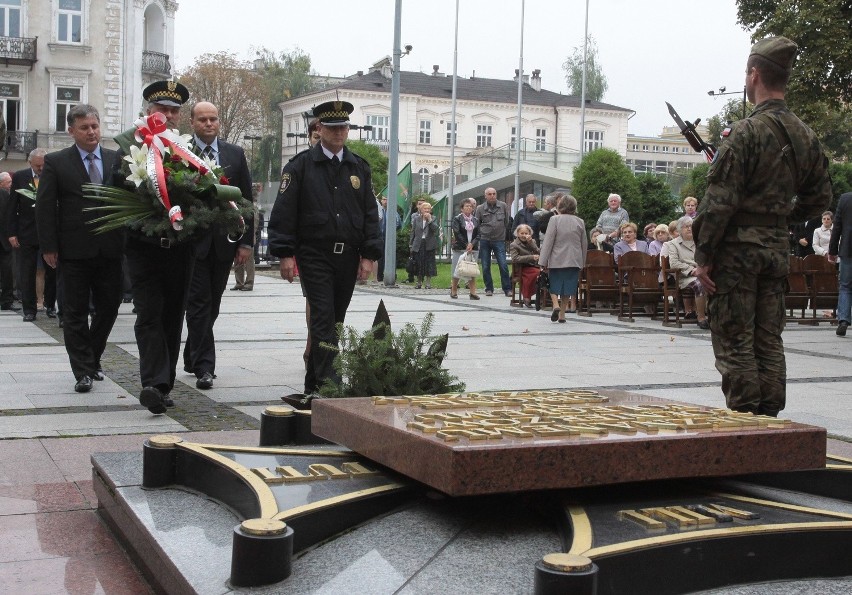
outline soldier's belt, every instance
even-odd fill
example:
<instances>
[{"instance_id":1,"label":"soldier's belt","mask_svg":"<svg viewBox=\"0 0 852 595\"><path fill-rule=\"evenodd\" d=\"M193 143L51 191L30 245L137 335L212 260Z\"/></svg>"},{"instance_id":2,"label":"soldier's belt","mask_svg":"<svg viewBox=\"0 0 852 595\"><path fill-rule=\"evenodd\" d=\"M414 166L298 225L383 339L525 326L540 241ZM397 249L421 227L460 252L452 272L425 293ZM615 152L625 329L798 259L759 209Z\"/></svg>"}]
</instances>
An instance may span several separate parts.
<instances>
[{"instance_id":1,"label":"soldier's belt","mask_svg":"<svg viewBox=\"0 0 852 595\"><path fill-rule=\"evenodd\" d=\"M748 226L769 227L787 227L787 217L783 215L748 213L739 212L733 215L729 221L729 225L744 227Z\"/></svg>"}]
</instances>

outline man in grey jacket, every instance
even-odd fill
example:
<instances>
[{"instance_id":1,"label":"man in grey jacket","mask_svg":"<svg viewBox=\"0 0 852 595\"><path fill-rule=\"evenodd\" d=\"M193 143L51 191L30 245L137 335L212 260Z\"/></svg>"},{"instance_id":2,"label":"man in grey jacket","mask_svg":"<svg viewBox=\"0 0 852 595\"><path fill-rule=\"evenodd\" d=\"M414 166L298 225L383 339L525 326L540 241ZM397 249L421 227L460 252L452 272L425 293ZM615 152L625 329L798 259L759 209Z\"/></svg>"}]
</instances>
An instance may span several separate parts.
<instances>
[{"instance_id":1,"label":"man in grey jacket","mask_svg":"<svg viewBox=\"0 0 852 595\"><path fill-rule=\"evenodd\" d=\"M494 253L500 272L502 290L507 297L511 297L511 281L508 269L506 255L506 240L511 226L512 220L509 208L504 202L498 202L496 188L489 187L484 191L485 202L477 207L474 215L480 220L480 257L483 268L483 279L487 296L493 296L494 285L491 273L491 254Z\"/></svg>"}]
</instances>

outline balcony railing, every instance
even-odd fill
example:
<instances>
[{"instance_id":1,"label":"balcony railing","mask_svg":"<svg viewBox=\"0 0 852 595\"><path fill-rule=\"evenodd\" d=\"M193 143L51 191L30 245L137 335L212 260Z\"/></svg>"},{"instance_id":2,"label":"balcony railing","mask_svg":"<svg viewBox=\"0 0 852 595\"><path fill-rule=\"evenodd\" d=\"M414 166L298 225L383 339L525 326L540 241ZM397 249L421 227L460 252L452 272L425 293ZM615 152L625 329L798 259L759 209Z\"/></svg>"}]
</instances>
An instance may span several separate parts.
<instances>
[{"instance_id":1,"label":"balcony railing","mask_svg":"<svg viewBox=\"0 0 852 595\"><path fill-rule=\"evenodd\" d=\"M36 148L37 142L38 131L33 132L15 131L10 131L6 133L5 144L3 150L7 158L10 152L28 155L30 151Z\"/></svg>"},{"instance_id":2,"label":"balcony railing","mask_svg":"<svg viewBox=\"0 0 852 595\"><path fill-rule=\"evenodd\" d=\"M13 64L19 64L32 66L37 60L37 44L38 38L0 37L0 62L5 62L6 65Z\"/></svg>"},{"instance_id":3,"label":"balcony railing","mask_svg":"<svg viewBox=\"0 0 852 595\"><path fill-rule=\"evenodd\" d=\"M143 74L147 74L164 77L170 76L171 72L171 66L169 60L169 55L157 52L144 50L142 58L142 65L141 69Z\"/></svg>"}]
</instances>

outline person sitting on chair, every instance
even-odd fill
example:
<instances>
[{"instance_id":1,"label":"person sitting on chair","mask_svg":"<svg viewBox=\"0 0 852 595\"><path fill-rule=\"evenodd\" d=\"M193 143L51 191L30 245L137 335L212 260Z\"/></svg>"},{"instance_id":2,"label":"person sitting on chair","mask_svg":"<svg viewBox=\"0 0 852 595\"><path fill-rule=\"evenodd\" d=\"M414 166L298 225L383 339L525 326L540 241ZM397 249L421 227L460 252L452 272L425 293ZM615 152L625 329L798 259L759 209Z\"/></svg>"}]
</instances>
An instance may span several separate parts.
<instances>
[{"instance_id":1,"label":"person sitting on chair","mask_svg":"<svg viewBox=\"0 0 852 595\"><path fill-rule=\"evenodd\" d=\"M509 252L513 265L520 269L520 291L524 306L532 308L532 297L536 292L536 281L540 271L538 264L540 250L533 237L533 230L529 225L519 224L515 231L516 239L509 245Z\"/></svg>"}]
</instances>

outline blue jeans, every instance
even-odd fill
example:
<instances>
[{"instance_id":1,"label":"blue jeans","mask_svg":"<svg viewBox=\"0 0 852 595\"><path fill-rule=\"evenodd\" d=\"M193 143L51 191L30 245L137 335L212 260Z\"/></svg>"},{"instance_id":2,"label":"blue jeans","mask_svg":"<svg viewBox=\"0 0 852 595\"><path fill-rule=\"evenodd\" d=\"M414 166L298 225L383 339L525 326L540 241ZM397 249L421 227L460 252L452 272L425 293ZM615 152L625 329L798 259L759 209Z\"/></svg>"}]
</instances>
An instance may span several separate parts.
<instances>
[{"instance_id":1,"label":"blue jeans","mask_svg":"<svg viewBox=\"0 0 852 595\"><path fill-rule=\"evenodd\" d=\"M837 318L848 323L852 322L852 317L849 312L852 307L852 257L840 258L839 295L837 309Z\"/></svg>"},{"instance_id":2,"label":"blue jeans","mask_svg":"<svg viewBox=\"0 0 852 595\"><path fill-rule=\"evenodd\" d=\"M502 292L511 292L511 281L508 269L506 255L506 245L505 241L488 240L480 238L480 258L482 262L483 272L483 280L486 292L493 292L494 286L491 271L491 253L494 252L500 272Z\"/></svg>"}]
</instances>

